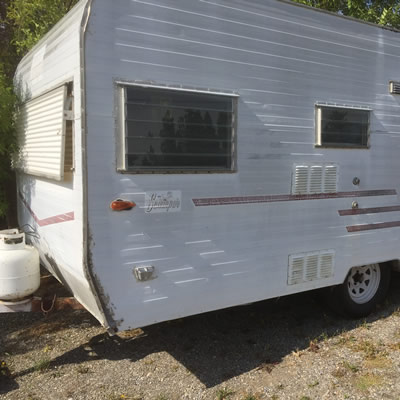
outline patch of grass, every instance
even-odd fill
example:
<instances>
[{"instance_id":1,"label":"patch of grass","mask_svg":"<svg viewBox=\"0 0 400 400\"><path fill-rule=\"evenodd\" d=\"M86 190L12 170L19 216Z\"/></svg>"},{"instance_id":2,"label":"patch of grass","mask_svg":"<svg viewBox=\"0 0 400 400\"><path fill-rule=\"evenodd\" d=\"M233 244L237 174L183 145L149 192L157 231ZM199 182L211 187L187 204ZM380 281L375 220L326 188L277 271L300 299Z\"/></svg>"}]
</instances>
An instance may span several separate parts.
<instances>
[{"instance_id":1,"label":"patch of grass","mask_svg":"<svg viewBox=\"0 0 400 400\"><path fill-rule=\"evenodd\" d=\"M354 336L350 335L343 335L339 336L338 340L333 343L336 345L345 345L350 343L354 343L356 340L356 338Z\"/></svg>"},{"instance_id":2,"label":"patch of grass","mask_svg":"<svg viewBox=\"0 0 400 400\"><path fill-rule=\"evenodd\" d=\"M362 391L366 391L370 388L374 386L377 386L383 383L383 378L377 375L373 374L367 374L356 378L356 379L354 383L357 388Z\"/></svg>"},{"instance_id":3,"label":"patch of grass","mask_svg":"<svg viewBox=\"0 0 400 400\"><path fill-rule=\"evenodd\" d=\"M303 396L299 399L302 400L310 400L312 399L308 396Z\"/></svg>"},{"instance_id":4,"label":"patch of grass","mask_svg":"<svg viewBox=\"0 0 400 400\"><path fill-rule=\"evenodd\" d=\"M50 368L50 359L46 358L45 358L38 360L33 367L34 371L41 372L43 372Z\"/></svg>"},{"instance_id":5,"label":"patch of grass","mask_svg":"<svg viewBox=\"0 0 400 400\"><path fill-rule=\"evenodd\" d=\"M217 400L223 400L228 398L234 394L234 391L231 390L227 388L222 388L217 390L216 395Z\"/></svg>"},{"instance_id":6,"label":"patch of grass","mask_svg":"<svg viewBox=\"0 0 400 400\"><path fill-rule=\"evenodd\" d=\"M362 352L366 355L364 356L368 359L372 359L375 358L379 355L383 356L384 354L381 349L378 348L375 344L370 341L366 340L364 340L353 346L354 351Z\"/></svg>"},{"instance_id":7,"label":"patch of grass","mask_svg":"<svg viewBox=\"0 0 400 400\"><path fill-rule=\"evenodd\" d=\"M309 384L308 385L309 388L312 388L317 386L318 384L319 386L319 381L314 381L316 382L313 382Z\"/></svg>"},{"instance_id":8,"label":"patch of grass","mask_svg":"<svg viewBox=\"0 0 400 400\"><path fill-rule=\"evenodd\" d=\"M392 364L391 360L386 357L387 356L378 355L378 356L366 360L364 365L368 368L373 368L382 369L390 367Z\"/></svg>"},{"instance_id":9,"label":"patch of grass","mask_svg":"<svg viewBox=\"0 0 400 400\"><path fill-rule=\"evenodd\" d=\"M248 394L242 399L245 400L259 400L259 397L252 394Z\"/></svg>"},{"instance_id":10,"label":"patch of grass","mask_svg":"<svg viewBox=\"0 0 400 400\"><path fill-rule=\"evenodd\" d=\"M358 372L360 369L357 365L349 363L348 361L344 361L342 365L348 370L354 373Z\"/></svg>"},{"instance_id":11,"label":"patch of grass","mask_svg":"<svg viewBox=\"0 0 400 400\"><path fill-rule=\"evenodd\" d=\"M317 339L321 342L324 341L328 340L329 338L329 337L328 333L324 331L325 332L323 332L319 335Z\"/></svg>"},{"instance_id":12,"label":"patch of grass","mask_svg":"<svg viewBox=\"0 0 400 400\"><path fill-rule=\"evenodd\" d=\"M245 397L243 397L243 400L257 400L256 397L251 394L247 394L249 395L245 395Z\"/></svg>"}]
</instances>

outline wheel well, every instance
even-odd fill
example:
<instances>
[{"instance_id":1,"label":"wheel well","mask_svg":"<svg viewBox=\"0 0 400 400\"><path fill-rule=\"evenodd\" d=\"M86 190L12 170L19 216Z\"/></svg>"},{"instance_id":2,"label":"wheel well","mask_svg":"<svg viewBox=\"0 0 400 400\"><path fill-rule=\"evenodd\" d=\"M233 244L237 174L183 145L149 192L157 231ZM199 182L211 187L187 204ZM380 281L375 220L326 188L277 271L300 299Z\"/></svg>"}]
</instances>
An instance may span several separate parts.
<instances>
[{"instance_id":1,"label":"wheel well","mask_svg":"<svg viewBox=\"0 0 400 400\"><path fill-rule=\"evenodd\" d=\"M384 262L378 264L383 265L384 265L391 268L394 271L400 272L400 261L399 259L395 259L393 260L388 261Z\"/></svg>"}]
</instances>

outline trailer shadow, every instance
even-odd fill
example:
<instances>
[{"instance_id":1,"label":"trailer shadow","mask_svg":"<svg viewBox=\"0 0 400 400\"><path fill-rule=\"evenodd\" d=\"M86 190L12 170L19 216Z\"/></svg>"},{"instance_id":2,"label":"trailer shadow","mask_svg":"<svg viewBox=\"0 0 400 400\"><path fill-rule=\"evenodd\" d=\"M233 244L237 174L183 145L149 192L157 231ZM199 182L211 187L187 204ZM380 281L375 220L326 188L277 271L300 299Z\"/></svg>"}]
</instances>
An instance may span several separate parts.
<instances>
[{"instance_id":1,"label":"trailer shadow","mask_svg":"<svg viewBox=\"0 0 400 400\"><path fill-rule=\"evenodd\" d=\"M388 299L385 305L365 320L346 320L328 312L315 294L306 293L215 312L208 313L152 326L140 330L136 330L111 337L104 333L93 336L88 342L67 352L51 361L51 367L55 367L97 360L108 360L115 361L127 359L134 363L138 363L149 355L162 352L168 353L193 374L208 388L256 368L261 368L269 372L286 356L296 351L310 349L310 342L315 343L319 340L347 332L360 325L390 316L400 308L400 275L396 275L393 280ZM19 377L34 372L31 368L15 374Z\"/></svg>"}]
</instances>

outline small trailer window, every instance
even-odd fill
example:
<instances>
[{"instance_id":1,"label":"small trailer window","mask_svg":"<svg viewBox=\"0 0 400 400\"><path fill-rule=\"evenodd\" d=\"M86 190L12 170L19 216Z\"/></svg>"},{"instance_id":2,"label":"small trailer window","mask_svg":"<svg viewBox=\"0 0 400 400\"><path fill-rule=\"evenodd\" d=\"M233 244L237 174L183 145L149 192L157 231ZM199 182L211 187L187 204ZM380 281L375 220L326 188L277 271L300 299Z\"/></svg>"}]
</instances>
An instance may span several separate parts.
<instances>
[{"instance_id":1,"label":"small trailer window","mask_svg":"<svg viewBox=\"0 0 400 400\"><path fill-rule=\"evenodd\" d=\"M369 142L370 110L330 106L324 106L316 105L316 131L317 136L316 141L317 146L331 147L369 148Z\"/></svg>"},{"instance_id":2,"label":"small trailer window","mask_svg":"<svg viewBox=\"0 0 400 400\"><path fill-rule=\"evenodd\" d=\"M234 171L235 132L235 112L236 98L233 96L190 91L153 88L134 86L128 86L123 89L125 106L124 147L123 151L124 161L123 170L130 172L230 172Z\"/></svg>"},{"instance_id":3,"label":"small trailer window","mask_svg":"<svg viewBox=\"0 0 400 400\"><path fill-rule=\"evenodd\" d=\"M65 172L70 173L73 168L73 102L72 83L65 84L22 104L19 110L17 124L19 151L13 163L14 167L30 175L40 176L59 181L65 179Z\"/></svg>"}]
</instances>

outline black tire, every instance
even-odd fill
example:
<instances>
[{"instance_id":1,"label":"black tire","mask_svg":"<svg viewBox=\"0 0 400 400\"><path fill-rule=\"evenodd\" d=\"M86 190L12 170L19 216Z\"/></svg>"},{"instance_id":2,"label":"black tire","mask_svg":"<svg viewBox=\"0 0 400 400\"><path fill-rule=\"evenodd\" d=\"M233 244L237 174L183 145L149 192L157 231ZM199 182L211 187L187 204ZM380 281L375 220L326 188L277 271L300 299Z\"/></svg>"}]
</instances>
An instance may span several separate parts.
<instances>
[{"instance_id":1,"label":"black tire","mask_svg":"<svg viewBox=\"0 0 400 400\"><path fill-rule=\"evenodd\" d=\"M336 312L347 317L360 318L368 316L376 307L380 303L385 299L389 288L391 276L391 269L389 265L371 264L361 267L355 267L350 270L343 284L328 288L325 293L325 297L330 307ZM365 288L364 292L361 290Z\"/></svg>"}]
</instances>

